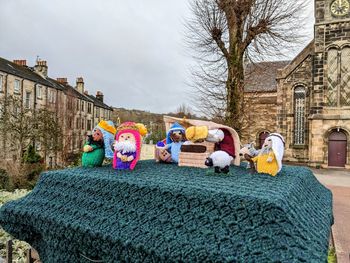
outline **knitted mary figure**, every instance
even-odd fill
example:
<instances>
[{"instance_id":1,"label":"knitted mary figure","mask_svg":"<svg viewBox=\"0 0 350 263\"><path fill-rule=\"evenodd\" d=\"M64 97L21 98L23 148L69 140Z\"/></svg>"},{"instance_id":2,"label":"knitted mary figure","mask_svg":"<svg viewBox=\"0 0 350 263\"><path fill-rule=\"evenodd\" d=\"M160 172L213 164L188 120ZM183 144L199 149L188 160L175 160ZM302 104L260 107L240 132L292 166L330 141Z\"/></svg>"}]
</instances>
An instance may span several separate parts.
<instances>
[{"instance_id":1,"label":"knitted mary figure","mask_svg":"<svg viewBox=\"0 0 350 263\"><path fill-rule=\"evenodd\" d=\"M258 173L266 173L275 176L282 168L282 161L284 153L284 146L285 142L283 136L277 133L271 133L265 140L261 150L257 157L251 158L256 164L256 169Z\"/></svg>"},{"instance_id":2,"label":"knitted mary figure","mask_svg":"<svg viewBox=\"0 0 350 263\"><path fill-rule=\"evenodd\" d=\"M114 151L115 149L113 160L113 169L128 169L133 170L135 167L140 157L142 140L142 136L147 135L147 130L143 124L131 122L126 122L117 127L116 141L114 145Z\"/></svg>"}]
</instances>

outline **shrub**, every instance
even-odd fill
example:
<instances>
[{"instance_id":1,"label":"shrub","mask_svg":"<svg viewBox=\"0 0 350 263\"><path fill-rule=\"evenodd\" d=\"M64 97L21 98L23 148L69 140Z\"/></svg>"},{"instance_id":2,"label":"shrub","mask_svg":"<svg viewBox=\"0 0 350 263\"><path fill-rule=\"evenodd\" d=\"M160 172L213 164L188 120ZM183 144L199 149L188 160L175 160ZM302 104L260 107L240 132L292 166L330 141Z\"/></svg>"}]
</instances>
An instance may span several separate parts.
<instances>
[{"instance_id":1,"label":"shrub","mask_svg":"<svg viewBox=\"0 0 350 263\"><path fill-rule=\"evenodd\" d=\"M35 151L35 149L33 145L30 145L27 150L24 156L24 162L27 163L31 164L40 162L42 159L42 157L38 154Z\"/></svg>"},{"instance_id":2,"label":"shrub","mask_svg":"<svg viewBox=\"0 0 350 263\"><path fill-rule=\"evenodd\" d=\"M14 189L13 186L12 182L9 175L8 174L5 169L0 169L0 189L3 189L8 191L12 191Z\"/></svg>"}]
</instances>

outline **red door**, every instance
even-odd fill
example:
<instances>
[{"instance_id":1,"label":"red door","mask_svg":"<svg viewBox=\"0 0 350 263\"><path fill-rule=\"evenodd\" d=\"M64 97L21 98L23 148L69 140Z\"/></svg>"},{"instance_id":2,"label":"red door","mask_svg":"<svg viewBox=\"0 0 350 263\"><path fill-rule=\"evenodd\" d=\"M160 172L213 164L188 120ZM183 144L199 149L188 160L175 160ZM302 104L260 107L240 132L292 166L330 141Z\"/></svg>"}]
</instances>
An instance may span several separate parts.
<instances>
[{"instance_id":1,"label":"red door","mask_svg":"<svg viewBox=\"0 0 350 263\"><path fill-rule=\"evenodd\" d=\"M259 149L261 149L263 145L266 138L267 136L268 138L269 133L265 131L265 132L260 133L259 136Z\"/></svg>"},{"instance_id":2,"label":"red door","mask_svg":"<svg viewBox=\"0 0 350 263\"><path fill-rule=\"evenodd\" d=\"M330 134L329 138L328 151L328 165L331 166L341 167L345 167L346 162L347 144L347 140L346 136L343 132L339 131L335 131Z\"/></svg>"}]
</instances>

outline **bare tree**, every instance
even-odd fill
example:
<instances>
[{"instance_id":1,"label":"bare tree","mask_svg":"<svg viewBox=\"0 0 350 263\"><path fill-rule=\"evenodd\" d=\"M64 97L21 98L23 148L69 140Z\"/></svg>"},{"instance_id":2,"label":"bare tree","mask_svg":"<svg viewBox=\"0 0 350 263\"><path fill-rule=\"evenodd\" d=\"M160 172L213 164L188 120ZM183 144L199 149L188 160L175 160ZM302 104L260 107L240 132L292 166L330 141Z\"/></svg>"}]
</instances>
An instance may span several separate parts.
<instances>
[{"instance_id":1,"label":"bare tree","mask_svg":"<svg viewBox=\"0 0 350 263\"><path fill-rule=\"evenodd\" d=\"M242 129L244 116L244 66L249 63L253 63L267 57L275 56L281 56L287 47L291 47L302 39L300 28L302 24L302 12L304 5L302 1L278 0L192 0L191 5L193 17L187 21L187 41L191 48L194 48L194 57L198 59L199 67L191 70L194 78L192 85L196 88L195 99L197 106L201 107L206 114L223 120L226 124L235 128L240 133Z\"/></svg>"},{"instance_id":2,"label":"bare tree","mask_svg":"<svg viewBox=\"0 0 350 263\"><path fill-rule=\"evenodd\" d=\"M2 137L6 145L8 152L10 152L19 159L20 163L22 163L25 150L26 150L31 143L35 135L36 120L33 113L33 109L25 107L24 108L22 100L20 97L11 96L1 99L0 103L2 106L0 110L0 129Z\"/></svg>"}]
</instances>

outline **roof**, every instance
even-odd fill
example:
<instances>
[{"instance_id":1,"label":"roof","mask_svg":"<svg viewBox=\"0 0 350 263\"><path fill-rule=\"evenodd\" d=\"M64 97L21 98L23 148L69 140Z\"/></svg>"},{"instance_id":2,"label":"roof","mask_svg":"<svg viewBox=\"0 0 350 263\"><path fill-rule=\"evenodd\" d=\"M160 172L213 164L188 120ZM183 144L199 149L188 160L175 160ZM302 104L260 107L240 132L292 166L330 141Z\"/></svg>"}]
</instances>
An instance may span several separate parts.
<instances>
[{"instance_id":1,"label":"roof","mask_svg":"<svg viewBox=\"0 0 350 263\"><path fill-rule=\"evenodd\" d=\"M110 110L112 110L113 112L113 108L107 105L95 97L96 96L90 95L85 95L87 96L94 101L94 103L96 106Z\"/></svg>"},{"instance_id":2,"label":"roof","mask_svg":"<svg viewBox=\"0 0 350 263\"><path fill-rule=\"evenodd\" d=\"M92 102L99 107L101 107L109 110L113 110L113 109L93 96L80 93L78 90L68 84L61 83L56 80L49 77L44 78L40 75L36 73L32 67L18 65L15 63L0 57L0 71L2 71L22 78L27 79L40 84L59 90L61 90L66 93L71 92L80 99Z\"/></svg>"},{"instance_id":3,"label":"roof","mask_svg":"<svg viewBox=\"0 0 350 263\"><path fill-rule=\"evenodd\" d=\"M17 65L17 64L0 57L0 71L2 71L13 75L33 81L46 86L52 87L57 89L62 90L62 86L55 85L50 81L42 77L38 74L34 72L33 68L27 66L23 66Z\"/></svg>"},{"instance_id":4,"label":"roof","mask_svg":"<svg viewBox=\"0 0 350 263\"><path fill-rule=\"evenodd\" d=\"M277 80L276 82L277 75L277 71L287 66L291 61L274 61L272 62L261 62L248 65L246 69L245 76L245 92L272 92L277 91Z\"/></svg>"}]
</instances>

